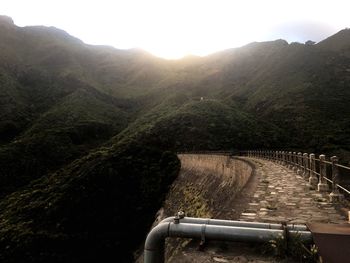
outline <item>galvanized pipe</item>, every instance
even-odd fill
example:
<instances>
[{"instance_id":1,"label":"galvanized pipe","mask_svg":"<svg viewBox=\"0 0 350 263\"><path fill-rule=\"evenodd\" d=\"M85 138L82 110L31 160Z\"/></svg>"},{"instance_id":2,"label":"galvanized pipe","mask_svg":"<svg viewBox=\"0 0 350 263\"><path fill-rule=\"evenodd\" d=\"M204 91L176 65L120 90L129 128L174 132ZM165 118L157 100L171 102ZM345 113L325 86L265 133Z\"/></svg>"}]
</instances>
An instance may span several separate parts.
<instances>
[{"instance_id":1,"label":"galvanized pipe","mask_svg":"<svg viewBox=\"0 0 350 263\"><path fill-rule=\"evenodd\" d=\"M158 225L151 230L146 239L144 251L144 263L159 263L164 262L164 244L165 238L170 237L196 238L212 240L227 241L241 241L262 242L266 242L270 240L275 239L284 235L284 230L272 229L247 228L243 227L222 226L214 225L198 224L180 223L166 222ZM310 242L312 239L311 232L307 231L299 231L291 230L288 235L298 235L298 236L302 242Z\"/></svg>"},{"instance_id":2,"label":"galvanized pipe","mask_svg":"<svg viewBox=\"0 0 350 263\"><path fill-rule=\"evenodd\" d=\"M246 227L250 228L271 229L279 229L279 230L283 229L283 224L271 223L250 222L242 221L220 220L220 219L198 218L188 217L184 217L179 219L181 223L201 224L212 225L225 226ZM288 230L292 230L305 231L309 229L305 226L307 225L302 225L288 224L287 227ZM176 217L172 216L174 217L170 217L166 218L159 223L163 223L170 222L174 222L174 221Z\"/></svg>"}]
</instances>

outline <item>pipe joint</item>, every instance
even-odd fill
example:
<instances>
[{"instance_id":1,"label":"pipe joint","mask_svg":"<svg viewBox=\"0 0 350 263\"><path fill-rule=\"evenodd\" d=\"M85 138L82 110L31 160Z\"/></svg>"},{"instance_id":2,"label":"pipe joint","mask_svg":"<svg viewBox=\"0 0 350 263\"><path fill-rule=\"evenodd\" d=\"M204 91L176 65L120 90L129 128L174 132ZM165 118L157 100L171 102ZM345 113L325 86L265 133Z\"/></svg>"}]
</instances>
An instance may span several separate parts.
<instances>
[{"instance_id":1,"label":"pipe joint","mask_svg":"<svg viewBox=\"0 0 350 263\"><path fill-rule=\"evenodd\" d=\"M185 213L182 211L178 211L180 212L177 212L176 216L174 218L174 222L175 224L179 224L180 223L180 219L183 219L185 217Z\"/></svg>"}]
</instances>

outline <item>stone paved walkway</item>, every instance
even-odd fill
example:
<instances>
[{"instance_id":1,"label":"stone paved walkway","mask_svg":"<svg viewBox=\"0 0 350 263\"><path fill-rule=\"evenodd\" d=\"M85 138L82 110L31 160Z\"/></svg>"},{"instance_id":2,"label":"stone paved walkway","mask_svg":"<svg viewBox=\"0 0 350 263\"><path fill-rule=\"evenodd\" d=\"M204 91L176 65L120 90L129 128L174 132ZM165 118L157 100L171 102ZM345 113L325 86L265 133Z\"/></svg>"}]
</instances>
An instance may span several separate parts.
<instances>
[{"instance_id":1,"label":"stone paved walkway","mask_svg":"<svg viewBox=\"0 0 350 263\"><path fill-rule=\"evenodd\" d=\"M346 223L348 219L337 211L333 205L328 202L328 193L323 194L317 191L309 189L307 181L302 177L298 175L291 170L274 162L260 159L246 158L256 163L256 172L260 177L260 181L248 207L240 216L240 220L245 221L270 222L275 223L283 222L301 224L308 222L337 223Z\"/></svg>"},{"instance_id":2,"label":"stone paved walkway","mask_svg":"<svg viewBox=\"0 0 350 263\"><path fill-rule=\"evenodd\" d=\"M276 163L267 160L243 157L239 157L248 160L255 165L255 174L248 182L243 191L232 200L230 209L226 209L219 219L265 222L278 223L283 222L301 224L309 222L340 223L347 223L347 218L340 213L332 204L328 202L328 193L322 194L314 190L309 189L307 181L302 177L285 167ZM199 240L187 240L179 239L176 249L173 255L166 261L170 263L190 263L194 262L209 263L223 262L230 263L294 263L301 262L288 257L283 259L275 257L271 254L262 253L265 245L260 246L251 243L237 242L208 241L204 247L199 248ZM187 180L192 177L191 181L197 183L196 187L191 185L194 189L198 188L198 178L196 172L182 177ZM219 209L223 206L215 201L214 205ZM181 181L181 185L184 186L186 181Z\"/></svg>"}]
</instances>

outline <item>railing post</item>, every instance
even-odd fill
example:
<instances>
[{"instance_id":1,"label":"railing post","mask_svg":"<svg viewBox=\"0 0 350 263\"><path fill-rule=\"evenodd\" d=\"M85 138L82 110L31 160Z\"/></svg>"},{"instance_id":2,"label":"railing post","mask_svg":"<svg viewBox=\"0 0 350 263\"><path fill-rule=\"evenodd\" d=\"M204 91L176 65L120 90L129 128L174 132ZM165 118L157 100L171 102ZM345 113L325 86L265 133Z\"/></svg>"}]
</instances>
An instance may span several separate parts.
<instances>
[{"instance_id":1,"label":"railing post","mask_svg":"<svg viewBox=\"0 0 350 263\"><path fill-rule=\"evenodd\" d=\"M304 169L303 176L304 177L308 179L310 174L309 171L309 162L308 155L309 154L305 153L303 155L303 165Z\"/></svg>"},{"instance_id":2,"label":"railing post","mask_svg":"<svg viewBox=\"0 0 350 263\"><path fill-rule=\"evenodd\" d=\"M285 156L286 158L285 151L282 151L282 165L286 165L286 159Z\"/></svg>"},{"instance_id":3,"label":"railing post","mask_svg":"<svg viewBox=\"0 0 350 263\"><path fill-rule=\"evenodd\" d=\"M303 153L299 152L297 154L297 161L298 163L297 168L298 166L297 170L297 174L300 175L302 174L302 154Z\"/></svg>"},{"instance_id":4,"label":"railing post","mask_svg":"<svg viewBox=\"0 0 350 263\"><path fill-rule=\"evenodd\" d=\"M279 159L278 157L278 163L281 164L282 164L282 151L278 151L278 155Z\"/></svg>"},{"instance_id":5,"label":"railing post","mask_svg":"<svg viewBox=\"0 0 350 263\"><path fill-rule=\"evenodd\" d=\"M296 152L293 152L292 156L293 162L293 167L292 169L295 173L297 170L297 156Z\"/></svg>"},{"instance_id":6,"label":"railing post","mask_svg":"<svg viewBox=\"0 0 350 263\"><path fill-rule=\"evenodd\" d=\"M332 158L331 156L332 168L332 183L333 181L332 187L332 191L329 196L330 196L330 201L336 203L342 201L344 197L339 191L338 187L339 181L339 170L337 165L338 163L338 157L334 156Z\"/></svg>"},{"instance_id":7,"label":"railing post","mask_svg":"<svg viewBox=\"0 0 350 263\"><path fill-rule=\"evenodd\" d=\"M291 169L292 169L292 152L288 152L288 168Z\"/></svg>"},{"instance_id":8,"label":"railing post","mask_svg":"<svg viewBox=\"0 0 350 263\"><path fill-rule=\"evenodd\" d=\"M315 189L318 182L318 179L316 175L316 169L315 154L311 153L313 154L310 154L310 171L309 184L311 189Z\"/></svg>"},{"instance_id":9,"label":"railing post","mask_svg":"<svg viewBox=\"0 0 350 263\"><path fill-rule=\"evenodd\" d=\"M318 186L317 190L321 192L324 192L328 190L328 185L325 179L323 178L327 176L326 166L325 159L325 154L324 156L323 154L319 156L320 174L319 179Z\"/></svg>"}]
</instances>

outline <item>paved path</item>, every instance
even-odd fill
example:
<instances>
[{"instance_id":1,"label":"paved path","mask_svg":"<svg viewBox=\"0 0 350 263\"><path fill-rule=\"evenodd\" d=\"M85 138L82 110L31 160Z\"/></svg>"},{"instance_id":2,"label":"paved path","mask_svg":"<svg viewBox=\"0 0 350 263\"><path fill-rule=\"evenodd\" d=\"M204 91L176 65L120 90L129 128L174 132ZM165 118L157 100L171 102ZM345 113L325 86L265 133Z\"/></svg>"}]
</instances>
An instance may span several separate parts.
<instances>
[{"instance_id":1,"label":"paved path","mask_svg":"<svg viewBox=\"0 0 350 263\"><path fill-rule=\"evenodd\" d=\"M256 163L256 172L260 178L257 188L246 210L240 215L240 220L247 221L270 222L280 222L284 221L291 223L302 224L308 222L339 223L346 223L347 219L336 210L332 204L328 202L328 193L323 194L317 191L309 189L307 181L302 177L291 170L274 162L260 159L246 158Z\"/></svg>"},{"instance_id":2,"label":"paved path","mask_svg":"<svg viewBox=\"0 0 350 263\"><path fill-rule=\"evenodd\" d=\"M341 214L332 204L328 202L328 193L322 194L314 190L310 190L306 180L289 169L281 165L267 160L243 157L255 164L255 175L248 182L242 193L244 198L240 194L232 205L232 209L238 212L226 212L226 216L221 217L221 219L278 223L283 222L301 224L308 222L341 223L347 223L347 218ZM234 263L292 263L299 262L290 258L282 259L276 258L272 255L260 253L263 251L254 244L235 242L217 242L209 241L203 251L198 249L198 241L195 240L189 243L183 243L178 252L168 263L190 263L194 262L209 263L221 262ZM237 203L239 207L237 210Z\"/></svg>"}]
</instances>

